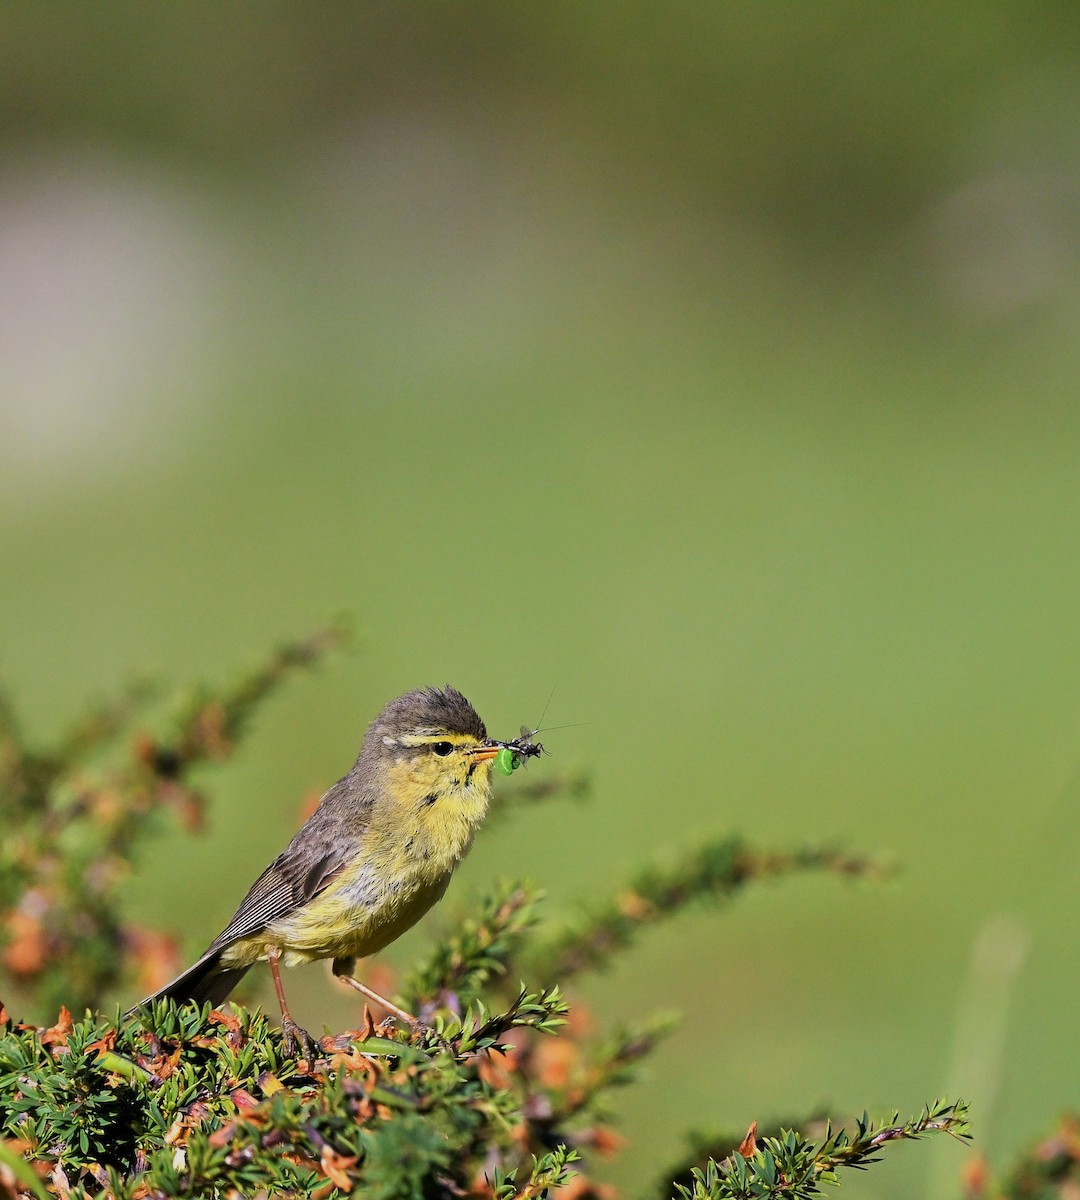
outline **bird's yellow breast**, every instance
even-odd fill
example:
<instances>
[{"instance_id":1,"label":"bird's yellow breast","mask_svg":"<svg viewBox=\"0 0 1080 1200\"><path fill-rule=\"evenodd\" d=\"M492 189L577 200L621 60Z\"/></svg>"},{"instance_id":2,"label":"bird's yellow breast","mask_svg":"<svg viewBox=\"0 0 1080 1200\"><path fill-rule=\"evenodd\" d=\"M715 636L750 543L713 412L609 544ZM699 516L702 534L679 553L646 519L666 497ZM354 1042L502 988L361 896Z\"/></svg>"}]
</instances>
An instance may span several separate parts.
<instances>
[{"instance_id":1,"label":"bird's yellow breast","mask_svg":"<svg viewBox=\"0 0 1080 1200\"><path fill-rule=\"evenodd\" d=\"M412 926L444 893L455 867L467 851L490 800L490 764L461 764L459 769L432 770L431 762L405 758L387 765L386 787L371 809L368 823L359 839L357 855L321 894L259 934L228 947L221 960L227 965L245 965L266 957L269 948L280 948L288 964L331 957L363 957L379 951Z\"/></svg>"}]
</instances>

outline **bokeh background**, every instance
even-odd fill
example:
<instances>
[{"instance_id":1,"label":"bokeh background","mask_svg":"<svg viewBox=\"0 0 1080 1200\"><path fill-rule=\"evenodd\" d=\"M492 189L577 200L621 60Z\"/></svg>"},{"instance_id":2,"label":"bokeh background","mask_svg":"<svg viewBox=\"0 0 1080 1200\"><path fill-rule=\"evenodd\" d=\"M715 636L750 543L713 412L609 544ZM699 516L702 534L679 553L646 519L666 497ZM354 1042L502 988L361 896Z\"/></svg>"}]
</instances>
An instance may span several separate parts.
<instances>
[{"instance_id":1,"label":"bokeh background","mask_svg":"<svg viewBox=\"0 0 1080 1200\"><path fill-rule=\"evenodd\" d=\"M650 936L624 966L578 991L598 1023L676 1007L687 1023L663 1051L684 1082L675 1093L654 1073L624 1098L622 1127L632 1143L609 1172L630 1194L677 1154L687 1125L733 1128L814 1108L911 1110L945 1091L974 1101L978 1144L996 1166L1078 1100L1077 996L1080 442L1080 34L1072 4L593 3L94 5L17 2L0 7L0 672L41 739L135 674L224 682L280 640L347 610L364 632L358 654L290 685L265 711L239 759L220 773L208 837L170 841L131 884L131 910L201 950L294 827L300 802L345 771L377 706L409 686L454 681L499 732L548 716L551 762L592 769L592 802L524 813L483 836L450 893L457 907L501 874L539 880L554 916L611 891L640 863L731 828L772 847L828 840L890 856L903 870L884 886L806 879L756 889L722 914L701 912ZM901 1150L850 1190L864 1196L951 1196L964 1151L948 1145ZM297 1011L314 1028L356 1017L317 965L296 973ZM404 964L439 927L435 916L388 954Z\"/></svg>"}]
</instances>

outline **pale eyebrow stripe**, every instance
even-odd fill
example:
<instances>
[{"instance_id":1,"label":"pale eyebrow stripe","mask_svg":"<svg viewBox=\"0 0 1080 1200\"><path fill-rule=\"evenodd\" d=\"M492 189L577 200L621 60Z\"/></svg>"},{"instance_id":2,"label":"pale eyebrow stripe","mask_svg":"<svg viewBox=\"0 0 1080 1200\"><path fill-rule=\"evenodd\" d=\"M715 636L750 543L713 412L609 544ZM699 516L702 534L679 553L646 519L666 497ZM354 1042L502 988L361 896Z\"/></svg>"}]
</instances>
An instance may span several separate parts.
<instances>
[{"instance_id":1,"label":"pale eyebrow stripe","mask_svg":"<svg viewBox=\"0 0 1080 1200\"><path fill-rule=\"evenodd\" d=\"M476 740L472 735L453 733L437 730L432 730L415 734L405 735L397 739L399 744L405 747L413 748L432 744L442 741L447 741L456 746L475 744Z\"/></svg>"}]
</instances>

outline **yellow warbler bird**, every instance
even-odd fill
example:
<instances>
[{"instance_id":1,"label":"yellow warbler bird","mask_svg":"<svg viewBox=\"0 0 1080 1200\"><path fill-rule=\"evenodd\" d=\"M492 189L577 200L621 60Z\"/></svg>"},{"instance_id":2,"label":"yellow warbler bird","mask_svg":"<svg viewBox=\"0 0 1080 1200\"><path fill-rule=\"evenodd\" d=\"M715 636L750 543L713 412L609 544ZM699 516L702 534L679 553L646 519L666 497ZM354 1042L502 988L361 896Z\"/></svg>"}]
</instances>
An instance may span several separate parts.
<instances>
[{"instance_id":1,"label":"yellow warbler bird","mask_svg":"<svg viewBox=\"0 0 1080 1200\"><path fill-rule=\"evenodd\" d=\"M450 687L413 690L387 704L368 730L354 768L322 797L320 804L285 849L256 880L226 928L191 967L137 1007L161 998L222 1004L251 966L264 959L269 962L280 1007L286 1048L312 1055L315 1041L290 1017L279 966L332 958L332 972L400 1018L414 1024L417 1020L351 976L357 959L379 951L413 925L444 893L454 870L468 850L490 801L492 761L505 771L543 749L526 734L507 743L490 739L481 718L462 694Z\"/></svg>"}]
</instances>

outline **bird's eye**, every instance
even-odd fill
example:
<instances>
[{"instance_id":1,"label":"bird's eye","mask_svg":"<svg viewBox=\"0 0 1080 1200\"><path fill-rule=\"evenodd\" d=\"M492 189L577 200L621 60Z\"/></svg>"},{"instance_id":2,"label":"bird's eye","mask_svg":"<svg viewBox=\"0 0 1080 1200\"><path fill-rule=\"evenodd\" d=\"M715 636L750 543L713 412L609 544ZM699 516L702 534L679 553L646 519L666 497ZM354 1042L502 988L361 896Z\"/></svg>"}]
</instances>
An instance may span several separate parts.
<instances>
[{"instance_id":1,"label":"bird's eye","mask_svg":"<svg viewBox=\"0 0 1080 1200\"><path fill-rule=\"evenodd\" d=\"M453 744L447 741L443 741L432 744L432 749L434 753L442 757L450 755L454 748Z\"/></svg>"}]
</instances>

